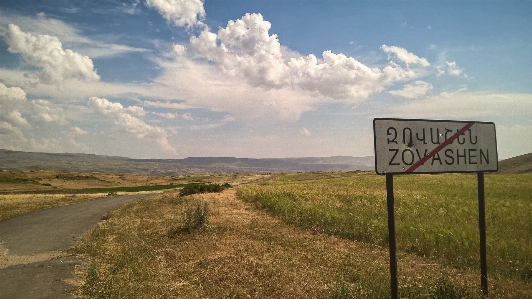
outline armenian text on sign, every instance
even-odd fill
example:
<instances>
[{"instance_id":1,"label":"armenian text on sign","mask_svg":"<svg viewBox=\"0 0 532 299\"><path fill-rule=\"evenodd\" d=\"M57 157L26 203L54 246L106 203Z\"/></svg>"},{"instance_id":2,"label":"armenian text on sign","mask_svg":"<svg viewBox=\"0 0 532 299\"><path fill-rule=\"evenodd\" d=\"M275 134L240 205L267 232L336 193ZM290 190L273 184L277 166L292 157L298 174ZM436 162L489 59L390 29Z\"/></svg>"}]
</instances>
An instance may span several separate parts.
<instances>
[{"instance_id":1,"label":"armenian text on sign","mask_svg":"<svg viewBox=\"0 0 532 299\"><path fill-rule=\"evenodd\" d=\"M375 161L377 174L396 173L427 173L497 171L498 167L498 162L495 127L494 123L483 122L397 119L390 118L378 118L373 121L374 129Z\"/></svg>"}]
</instances>

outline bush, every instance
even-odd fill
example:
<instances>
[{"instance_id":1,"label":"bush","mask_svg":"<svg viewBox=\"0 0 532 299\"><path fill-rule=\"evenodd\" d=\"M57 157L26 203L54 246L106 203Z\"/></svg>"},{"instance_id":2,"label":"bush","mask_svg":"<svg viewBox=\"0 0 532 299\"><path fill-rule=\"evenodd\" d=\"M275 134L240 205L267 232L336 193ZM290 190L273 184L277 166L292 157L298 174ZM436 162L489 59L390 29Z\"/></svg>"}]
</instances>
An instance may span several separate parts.
<instances>
[{"instance_id":1,"label":"bush","mask_svg":"<svg viewBox=\"0 0 532 299\"><path fill-rule=\"evenodd\" d=\"M230 184L226 183L222 185L218 184L217 184L216 184L194 183L196 184L187 184L180 192L180 196L184 196L188 195L206 193L214 193L221 192L225 189L229 188L232 186Z\"/></svg>"}]
</instances>

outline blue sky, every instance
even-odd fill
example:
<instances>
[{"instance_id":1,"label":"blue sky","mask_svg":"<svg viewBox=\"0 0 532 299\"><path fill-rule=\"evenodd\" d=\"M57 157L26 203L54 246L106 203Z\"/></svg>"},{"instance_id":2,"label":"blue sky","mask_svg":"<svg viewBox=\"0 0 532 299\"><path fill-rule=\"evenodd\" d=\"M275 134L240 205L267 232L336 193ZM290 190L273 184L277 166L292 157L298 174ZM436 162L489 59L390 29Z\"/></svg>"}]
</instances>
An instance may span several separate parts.
<instances>
[{"instance_id":1,"label":"blue sky","mask_svg":"<svg viewBox=\"0 0 532 299\"><path fill-rule=\"evenodd\" d=\"M372 118L386 117L490 121L496 124L500 160L532 151L532 17L532 1L261 1L138 0L50 1L7 0L0 3L0 149L48 152L78 152L139 158L181 158L191 156L286 157L348 155L353 156L373 155Z\"/></svg>"}]
</instances>

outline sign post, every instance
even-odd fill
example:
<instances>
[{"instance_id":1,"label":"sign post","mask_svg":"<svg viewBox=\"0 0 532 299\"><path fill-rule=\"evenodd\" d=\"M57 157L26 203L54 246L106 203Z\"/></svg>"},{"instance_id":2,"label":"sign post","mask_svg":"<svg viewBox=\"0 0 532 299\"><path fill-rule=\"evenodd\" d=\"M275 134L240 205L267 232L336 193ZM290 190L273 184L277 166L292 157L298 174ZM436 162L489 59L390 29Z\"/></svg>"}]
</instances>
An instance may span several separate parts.
<instances>
[{"instance_id":1,"label":"sign post","mask_svg":"<svg viewBox=\"0 0 532 299\"><path fill-rule=\"evenodd\" d=\"M480 247L480 252L481 274L481 285L484 295L488 296L488 290L487 267L487 256L486 233L485 208L484 187L484 172L477 172L478 190L479 214Z\"/></svg>"},{"instance_id":2,"label":"sign post","mask_svg":"<svg viewBox=\"0 0 532 299\"><path fill-rule=\"evenodd\" d=\"M377 118L373 120L375 159L375 171L379 174L386 175L390 259L391 293L392 299L398 298L394 205L393 174L468 172L476 172L478 180L479 220L480 242L481 286L486 297L488 292L486 245L485 201L484 194L484 172L498 171L498 162L495 127L494 123L488 122L406 119L386 118Z\"/></svg>"},{"instance_id":3,"label":"sign post","mask_svg":"<svg viewBox=\"0 0 532 299\"><path fill-rule=\"evenodd\" d=\"M393 174L386 174L387 199L388 221L389 238L390 266L390 273L391 281L390 279L392 299L398 299L398 290L397 269L396 246L395 226L394 207L393 177Z\"/></svg>"}]
</instances>

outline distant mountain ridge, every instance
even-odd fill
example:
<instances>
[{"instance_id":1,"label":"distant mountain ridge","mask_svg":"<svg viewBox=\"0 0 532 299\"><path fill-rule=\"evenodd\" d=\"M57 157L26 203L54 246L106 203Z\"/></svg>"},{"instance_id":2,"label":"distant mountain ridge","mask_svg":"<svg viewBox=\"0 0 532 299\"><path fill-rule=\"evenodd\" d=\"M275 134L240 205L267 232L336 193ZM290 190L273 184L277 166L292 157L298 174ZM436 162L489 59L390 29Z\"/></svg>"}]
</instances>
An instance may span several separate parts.
<instances>
[{"instance_id":1,"label":"distant mountain ridge","mask_svg":"<svg viewBox=\"0 0 532 299\"><path fill-rule=\"evenodd\" d=\"M0 149L0 170L58 170L68 172L96 172L146 175L179 175L202 174L240 173L251 172L282 172L305 171L335 171L372 170L374 166L374 156L362 157L341 156L325 157L281 158L266 158L262 159L227 157L190 157L182 159L133 159L124 157L71 153L44 153L15 151Z\"/></svg>"},{"instance_id":2,"label":"distant mountain ridge","mask_svg":"<svg viewBox=\"0 0 532 299\"><path fill-rule=\"evenodd\" d=\"M532 172L532 153L526 154L507 159L499 162L498 166L499 170L499 173L511 174L515 174Z\"/></svg>"}]
</instances>

